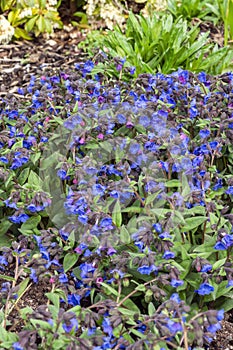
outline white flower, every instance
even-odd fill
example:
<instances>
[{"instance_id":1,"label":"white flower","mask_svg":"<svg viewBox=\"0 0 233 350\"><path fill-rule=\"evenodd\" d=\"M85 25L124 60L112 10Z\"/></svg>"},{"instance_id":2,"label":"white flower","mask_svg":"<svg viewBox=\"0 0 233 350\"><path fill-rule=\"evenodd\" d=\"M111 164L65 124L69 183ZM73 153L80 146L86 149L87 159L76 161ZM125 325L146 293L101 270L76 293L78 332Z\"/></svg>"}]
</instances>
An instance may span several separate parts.
<instances>
[{"instance_id":1,"label":"white flower","mask_svg":"<svg viewBox=\"0 0 233 350\"><path fill-rule=\"evenodd\" d=\"M20 12L19 17L21 19L23 18L32 16L32 11L31 7L27 7L25 8Z\"/></svg>"},{"instance_id":2,"label":"white flower","mask_svg":"<svg viewBox=\"0 0 233 350\"><path fill-rule=\"evenodd\" d=\"M14 29L11 25L9 21L2 15L0 15L0 43L5 44L3 43L8 43L10 41L14 34Z\"/></svg>"},{"instance_id":3,"label":"white flower","mask_svg":"<svg viewBox=\"0 0 233 350\"><path fill-rule=\"evenodd\" d=\"M57 0L48 0L49 7L50 6L56 7L57 5Z\"/></svg>"}]
</instances>

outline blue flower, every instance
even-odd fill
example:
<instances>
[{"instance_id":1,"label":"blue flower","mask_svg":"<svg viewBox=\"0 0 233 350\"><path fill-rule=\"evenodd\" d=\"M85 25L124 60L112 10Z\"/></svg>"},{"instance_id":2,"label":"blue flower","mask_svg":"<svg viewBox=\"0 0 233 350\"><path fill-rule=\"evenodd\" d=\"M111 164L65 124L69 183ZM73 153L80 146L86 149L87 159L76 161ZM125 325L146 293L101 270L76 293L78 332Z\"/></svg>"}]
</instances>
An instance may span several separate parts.
<instances>
[{"instance_id":1,"label":"blue flower","mask_svg":"<svg viewBox=\"0 0 233 350\"><path fill-rule=\"evenodd\" d=\"M217 148L218 144L218 142L216 141L211 141L213 142L209 142L209 144L211 148L211 149L215 150Z\"/></svg>"},{"instance_id":2,"label":"blue flower","mask_svg":"<svg viewBox=\"0 0 233 350\"><path fill-rule=\"evenodd\" d=\"M15 344L14 342L12 346L13 350L24 350L24 348L18 343L20 342L15 342Z\"/></svg>"},{"instance_id":3,"label":"blue flower","mask_svg":"<svg viewBox=\"0 0 233 350\"><path fill-rule=\"evenodd\" d=\"M201 272L207 272L212 270L212 265L210 264L206 264L202 266Z\"/></svg>"},{"instance_id":4,"label":"blue flower","mask_svg":"<svg viewBox=\"0 0 233 350\"><path fill-rule=\"evenodd\" d=\"M99 184L94 184L92 187L92 192L94 196L103 196L106 189L106 187Z\"/></svg>"},{"instance_id":5,"label":"blue flower","mask_svg":"<svg viewBox=\"0 0 233 350\"><path fill-rule=\"evenodd\" d=\"M175 321L169 319L167 323L166 322L166 327L168 328L171 333L172 334L176 334L178 332L182 332L183 330L182 326L179 322L175 322Z\"/></svg>"},{"instance_id":6,"label":"blue flower","mask_svg":"<svg viewBox=\"0 0 233 350\"><path fill-rule=\"evenodd\" d=\"M159 238L164 239L171 239L172 237L169 233L165 231L166 232L162 232L164 233L159 234Z\"/></svg>"},{"instance_id":7,"label":"blue flower","mask_svg":"<svg viewBox=\"0 0 233 350\"><path fill-rule=\"evenodd\" d=\"M183 285L184 283L184 281L176 279L172 279L170 285L175 288L176 288Z\"/></svg>"},{"instance_id":8,"label":"blue flower","mask_svg":"<svg viewBox=\"0 0 233 350\"><path fill-rule=\"evenodd\" d=\"M172 300L178 303L178 305L181 301L181 300L178 293L173 293L170 298L170 300Z\"/></svg>"},{"instance_id":9,"label":"blue flower","mask_svg":"<svg viewBox=\"0 0 233 350\"><path fill-rule=\"evenodd\" d=\"M108 334L110 336L112 336L113 332L113 329L110 323L110 320L109 319L105 317L102 323L102 325L104 332Z\"/></svg>"},{"instance_id":10,"label":"blue flower","mask_svg":"<svg viewBox=\"0 0 233 350\"><path fill-rule=\"evenodd\" d=\"M129 152L134 155L138 153L140 149L140 145L136 143L132 144L131 144L129 148Z\"/></svg>"},{"instance_id":11,"label":"blue flower","mask_svg":"<svg viewBox=\"0 0 233 350\"><path fill-rule=\"evenodd\" d=\"M162 232L162 227L160 223L156 223L151 226L156 230L156 232L161 234Z\"/></svg>"},{"instance_id":12,"label":"blue flower","mask_svg":"<svg viewBox=\"0 0 233 350\"><path fill-rule=\"evenodd\" d=\"M62 274L60 274L59 277L59 281L62 283L67 283L68 281L67 275L64 273Z\"/></svg>"},{"instance_id":13,"label":"blue flower","mask_svg":"<svg viewBox=\"0 0 233 350\"><path fill-rule=\"evenodd\" d=\"M0 255L0 265L4 265L7 266L8 265L8 261L6 259L4 255Z\"/></svg>"},{"instance_id":14,"label":"blue flower","mask_svg":"<svg viewBox=\"0 0 233 350\"><path fill-rule=\"evenodd\" d=\"M130 66L130 74L133 75L135 73L136 69L133 65L131 68Z\"/></svg>"},{"instance_id":15,"label":"blue flower","mask_svg":"<svg viewBox=\"0 0 233 350\"><path fill-rule=\"evenodd\" d=\"M227 190L225 192L226 194L233 195L233 186L229 186Z\"/></svg>"},{"instance_id":16,"label":"blue flower","mask_svg":"<svg viewBox=\"0 0 233 350\"><path fill-rule=\"evenodd\" d=\"M109 229L113 228L112 225L112 218L103 218L100 222L99 226L103 228L109 228Z\"/></svg>"},{"instance_id":17,"label":"blue flower","mask_svg":"<svg viewBox=\"0 0 233 350\"><path fill-rule=\"evenodd\" d=\"M169 259L173 259L175 257L175 253L170 251L165 251L162 257L167 260Z\"/></svg>"},{"instance_id":18,"label":"blue flower","mask_svg":"<svg viewBox=\"0 0 233 350\"><path fill-rule=\"evenodd\" d=\"M77 322L75 315L74 318L71 319L67 322L63 323L63 325L62 326L66 333L70 333L72 330L73 328L76 332L78 329L78 320Z\"/></svg>"},{"instance_id":19,"label":"blue flower","mask_svg":"<svg viewBox=\"0 0 233 350\"><path fill-rule=\"evenodd\" d=\"M30 278L35 282L33 283L38 283L38 278L36 274L36 270L32 268L30 268L31 274L30 273Z\"/></svg>"},{"instance_id":20,"label":"blue flower","mask_svg":"<svg viewBox=\"0 0 233 350\"><path fill-rule=\"evenodd\" d=\"M67 178L67 172L63 169L59 169L57 172L57 176L63 180L66 180Z\"/></svg>"},{"instance_id":21,"label":"blue flower","mask_svg":"<svg viewBox=\"0 0 233 350\"><path fill-rule=\"evenodd\" d=\"M199 287L199 289L194 291L200 295L207 295L211 294L214 290L214 287L207 283L202 283Z\"/></svg>"},{"instance_id":22,"label":"blue flower","mask_svg":"<svg viewBox=\"0 0 233 350\"><path fill-rule=\"evenodd\" d=\"M6 157L2 156L1 158L0 156L0 162L7 164L8 163L8 159Z\"/></svg>"},{"instance_id":23,"label":"blue flower","mask_svg":"<svg viewBox=\"0 0 233 350\"><path fill-rule=\"evenodd\" d=\"M88 219L87 215L79 215L78 218L79 222L80 222L84 225L86 225L88 221Z\"/></svg>"},{"instance_id":24,"label":"blue flower","mask_svg":"<svg viewBox=\"0 0 233 350\"><path fill-rule=\"evenodd\" d=\"M210 131L207 129L202 129L204 130L200 130L199 134L202 139L203 137L203 139L208 137L210 135Z\"/></svg>"},{"instance_id":25,"label":"blue flower","mask_svg":"<svg viewBox=\"0 0 233 350\"><path fill-rule=\"evenodd\" d=\"M219 250L227 250L227 248L223 242L220 241L216 243L214 247L214 249Z\"/></svg>"},{"instance_id":26,"label":"blue flower","mask_svg":"<svg viewBox=\"0 0 233 350\"><path fill-rule=\"evenodd\" d=\"M224 318L224 309L222 309L218 311L217 315L217 319L218 321L222 321Z\"/></svg>"},{"instance_id":27,"label":"blue flower","mask_svg":"<svg viewBox=\"0 0 233 350\"><path fill-rule=\"evenodd\" d=\"M74 294L68 295L67 300L69 305L75 306L80 305L81 296L77 294L76 294L72 293Z\"/></svg>"},{"instance_id":28,"label":"blue flower","mask_svg":"<svg viewBox=\"0 0 233 350\"><path fill-rule=\"evenodd\" d=\"M207 327L207 331L211 333L215 333L219 330L221 329L221 324L219 323L214 323L216 324L212 324Z\"/></svg>"},{"instance_id":29,"label":"blue flower","mask_svg":"<svg viewBox=\"0 0 233 350\"><path fill-rule=\"evenodd\" d=\"M80 272L80 277L85 278L87 278L89 273L93 273L95 270L95 268L91 265L93 264L83 263L80 266L81 274Z\"/></svg>"},{"instance_id":30,"label":"blue flower","mask_svg":"<svg viewBox=\"0 0 233 350\"><path fill-rule=\"evenodd\" d=\"M140 273L143 274L150 275L150 273L158 269L155 267L157 266L153 265L150 266L144 265L140 267L136 270Z\"/></svg>"},{"instance_id":31,"label":"blue flower","mask_svg":"<svg viewBox=\"0 0 233 350\"><path fill-rule=\"evenodd\" d=\"M22 213L18 215L13 215L9 217L8 217L11 222L19 224L19 223L23 223L26 222L29 218L30 217L26 214Z\"/></svg>"}]
</instances>

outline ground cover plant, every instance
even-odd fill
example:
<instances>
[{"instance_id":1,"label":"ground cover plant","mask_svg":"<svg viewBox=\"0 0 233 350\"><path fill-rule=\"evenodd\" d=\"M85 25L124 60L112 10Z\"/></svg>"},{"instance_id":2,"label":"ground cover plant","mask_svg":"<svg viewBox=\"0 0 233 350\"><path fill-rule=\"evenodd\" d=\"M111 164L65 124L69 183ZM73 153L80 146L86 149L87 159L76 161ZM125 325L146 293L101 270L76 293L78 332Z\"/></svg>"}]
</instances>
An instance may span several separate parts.
<instances>
[{"instance_id":1,"label":"ground cover plant","mask_svg":"<svg viewBox=\"0 0 233 350\"><path fill-rule=\"evenodd\" d=\"M28 87L18 89L19 95L1 98L1 143L0 194L1 200L0 257L1 309L0 348L7 349L201 349L206 348L220 327L225 312L232 309L232 248L233 242L231 197L233 193L232 176L232 91L233 77L230 72L214 77L203 72L196 74L180 69L170 74L143 74L132 80L135 67L127 67L122 59L114 59L108 63L118 75L116 79L96 72L97 63L109 61L105 53L98 53L94 59L76 64L73 70L50 75L49 69L40 77L32 76ZM48 284L44 305L20 307L23 296L35 286L39 286L43 283Z\"/></svg>"}]
</instances>

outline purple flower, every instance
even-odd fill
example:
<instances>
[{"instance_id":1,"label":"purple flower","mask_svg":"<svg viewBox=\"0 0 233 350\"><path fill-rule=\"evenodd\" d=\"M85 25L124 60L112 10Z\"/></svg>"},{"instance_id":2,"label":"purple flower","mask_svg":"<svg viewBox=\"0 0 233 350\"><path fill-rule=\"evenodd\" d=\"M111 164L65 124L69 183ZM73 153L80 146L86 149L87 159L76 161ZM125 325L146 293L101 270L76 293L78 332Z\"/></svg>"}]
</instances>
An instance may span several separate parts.
<instances>
[{"instance_id":1,"label":"purple flower","mask_svg":"<svg viewBox=\"0 0 233 350\"><path fill-rule=\"evenodd\" d=\"M199 287L199 289L194 291L200 295L207 295L211 294L214 290L214 287L207 283L202 283Z\"/></svg>"}]
</instances>

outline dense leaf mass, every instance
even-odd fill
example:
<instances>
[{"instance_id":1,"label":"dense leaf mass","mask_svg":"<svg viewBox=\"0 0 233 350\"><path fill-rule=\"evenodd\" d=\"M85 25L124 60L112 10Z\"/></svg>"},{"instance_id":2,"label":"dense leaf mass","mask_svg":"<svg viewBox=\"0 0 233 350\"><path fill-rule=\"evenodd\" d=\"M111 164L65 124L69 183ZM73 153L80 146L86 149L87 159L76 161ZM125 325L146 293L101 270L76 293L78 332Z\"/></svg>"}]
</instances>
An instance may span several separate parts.
<instances>
[{"instance_id":1,"label":"dense leaf mass","mask_svg":"<svg viewBox=\"0 0 233 350\"><path fill-rule=\"evenodd\" d=\"M108 78L95 70L97 63L107 61L108 57L100 52L94 59L75 64L74 69L52 75L45 67L43 77L32 76L28 87L19 87L18 94L8 95L0 100L0 178L1 216L0 239L1 246L0 265L1 298L3 302L0 318L2 324L0 342L1 348L26 349L137 349L203 348L211 342L226 311L232 309L233 270L231 253L233 244L232 224L233 166L232 148L233 130L233 73L225 73L219 76L210 76L203 72L196 74L181 69L171 74L141 74L136 79L130 78L134 72L133 67L124 66L124 60L114 60L108 63L116 68L117 78ZM17 310L17 305L32 284L40 284L43 280L50 286L50 292L46 293L47 303L36 308L26 307L19 311L22 322L18 331L13 333L15 327L10 322L10 315Z\"/></svg>"}]
</instances>

